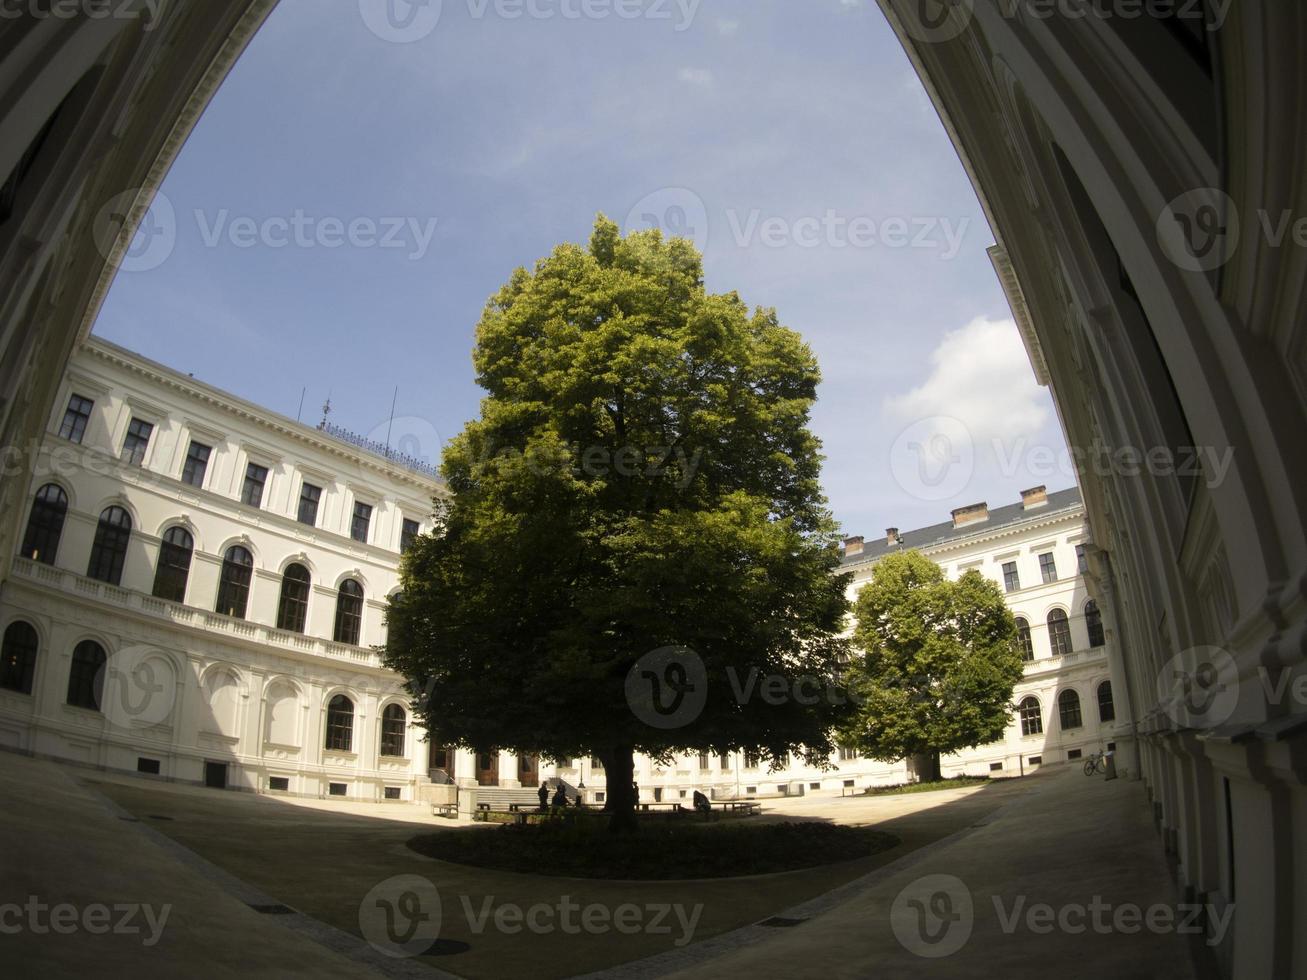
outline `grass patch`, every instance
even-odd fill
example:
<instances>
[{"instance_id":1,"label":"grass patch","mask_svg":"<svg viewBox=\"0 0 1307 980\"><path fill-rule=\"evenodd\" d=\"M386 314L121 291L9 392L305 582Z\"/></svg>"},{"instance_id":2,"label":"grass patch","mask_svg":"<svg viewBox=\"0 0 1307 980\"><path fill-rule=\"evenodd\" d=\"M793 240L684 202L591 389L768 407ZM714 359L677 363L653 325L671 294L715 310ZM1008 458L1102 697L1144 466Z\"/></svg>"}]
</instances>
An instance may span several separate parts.
<instances>
[{"instance_id":1,"label":"grass patch","mask_svg":"<svg viewBox=\"0 0 1307 980\"><path fill-rule=\"evenodd\" d=\"M865 794L870 796L891 795L930 792L985 784L989 781L987 776L958 776L937 781L902 784L889 786L869 787L864 790Z\"/></svg>"},{"instance_id":2,"label":"grass patch","mask_svg":"<svg viewBox=\"0 0 1307 980\"><path fill-rule=\"evenodd\" d=\"M708 824L672 821L646 821L631 835L611 835L607 829L607 816L520 826L502 826L495 830L467 829L420 835L408 841L408 846L422 855L454 863L515 872L568 877L631 880L665 880L731 877L788 871L860 859L898 845L899 838L876 830L812 822L750 824Z\"/></svg>"}]
</instances>

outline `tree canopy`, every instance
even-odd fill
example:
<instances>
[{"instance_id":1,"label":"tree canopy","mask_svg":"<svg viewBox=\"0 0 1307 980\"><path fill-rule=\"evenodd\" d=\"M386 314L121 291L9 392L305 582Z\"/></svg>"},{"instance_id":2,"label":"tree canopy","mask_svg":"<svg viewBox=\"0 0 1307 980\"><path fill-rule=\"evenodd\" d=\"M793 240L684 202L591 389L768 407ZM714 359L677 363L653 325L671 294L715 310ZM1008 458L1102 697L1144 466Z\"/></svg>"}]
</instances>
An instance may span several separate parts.
<instances>
[{"instance_id":1,"label":"tree canopy","mask_svg":"<svg viewBox=\"0 0 1307 980\"><path fill-rule=\"evenodd\" d=\"M862 654L852 667L849 680L861 708L854 724L845 730L845 738L872 757L888 762L917 757L921 778L939 778L939 756L1000 739L1009 723L1013 690L1023 673L1014 620L997 586L973 570L950 582L938 565L915 550L890 554L876 563L871 581L859 591L854 604L854 644Z\"/></svg>"},{"instance_id":2,"label":"tree canopy","mask_svg":"<svg viewBox=\"0 0 1307 980\"><path fill-rule=\"evenodd\" d=\"M768 309L749 310L737 294L706 293L700 256L689 242L648 231L622 237L616 225L600 215L587 248L563 243L531 270L518 269L488 303L478 326L473 361L484 396L480 412L446 448L441 467L450 495L437 503L437 528L411 546L402 563L402 593L390 608L385 661L425 697L416 708L433 741L567 758L595 755L604 761L613 809L629 808L632 754L747 749L778 759L791 750L822 761L831 753L830 732L850 708L833 685L846 643L839 635L848 609L835 528L819 486L820 446L807 425L820 374L812 351ZM646 660L649 683L695 688L692 711L668 725L650 724L630 699L629 679ZM761 678L819 678L820 697L762 697Z\"/></svg>"}]
</instances>

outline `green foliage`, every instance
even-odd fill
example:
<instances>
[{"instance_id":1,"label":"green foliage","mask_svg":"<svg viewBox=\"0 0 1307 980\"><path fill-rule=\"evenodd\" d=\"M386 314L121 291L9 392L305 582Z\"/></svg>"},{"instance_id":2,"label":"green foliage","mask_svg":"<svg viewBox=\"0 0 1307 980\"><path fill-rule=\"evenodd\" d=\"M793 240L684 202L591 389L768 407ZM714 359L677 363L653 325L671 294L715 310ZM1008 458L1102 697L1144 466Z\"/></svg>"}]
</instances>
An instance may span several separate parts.
<instances>
[{"instance_id":1,"label":"green foliage","mask_svg":"<svg viewBox=\"0 0 1307 980\"><path fill-rule=\"evenodd\" d=\"M820 761L832 751L828 733L848 709L834 698L774 705L755 696L740 704L726 672L834 677L847 643L839 637L847 611L834 525L819 489L820 445L807 426L820 375L812 351L768 309L750 312L736 294L707 295L699 256L690 243L648 231L621 238L617 226L600 215L588 248L563 243L530 271L519 269L489 302L479 323L473 360L484 396L480 415L447 445L442 468L451 496L438 504L436 533L421 537L403 559L401 597L391 605L385 663L411 679L421 719L437 742L542 754L557 759L597 754L610 768L636 750L658 757L677 751L751 748L773 757L792 749ZM663 731L643 725L627 706L624 683L638 657L663 646L688 646L704 660L709 684L706 710L687 726Z\"/></svg>"},{"instance_id":2,"label":"green foliage","mask_svg":"<svg viewBox=\"0 0 1307 980\"><path fill-rule=\"evenodd\" d=\"M914 550L888 555L875 566L872 580L859 592L855 604L854 645L864 653L851 670L851 685L861 703L857 723L846 730L845 737L873 758L894 762L915 755L936 756L1001 739L1009 721L1013 689L1024 673L1017 646L1015 622L998 587L973 570L951 583L935 563Z\"/></svg>"}]
</instances>

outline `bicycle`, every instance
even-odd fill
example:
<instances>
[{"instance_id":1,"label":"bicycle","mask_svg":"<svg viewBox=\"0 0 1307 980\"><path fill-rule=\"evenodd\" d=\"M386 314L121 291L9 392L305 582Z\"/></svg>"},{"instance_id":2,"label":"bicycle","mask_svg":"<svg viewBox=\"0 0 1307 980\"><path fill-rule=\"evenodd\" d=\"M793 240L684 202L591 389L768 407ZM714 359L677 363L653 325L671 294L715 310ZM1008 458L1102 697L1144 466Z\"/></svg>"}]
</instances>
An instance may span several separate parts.
<instances>
[{"instance_id":1,"label":"bicycle","mask_svg":"<svg viewBox=\"0 0 1307 980\"><path fill-rule=\"evenodd\" d=\"M1107 771L1106 756L1106 752L1099 752L1092 755L1086 759L1083 767L1084 773L1088 778L1096 774L1105 775Z\"/></svg>"}]
</instances>

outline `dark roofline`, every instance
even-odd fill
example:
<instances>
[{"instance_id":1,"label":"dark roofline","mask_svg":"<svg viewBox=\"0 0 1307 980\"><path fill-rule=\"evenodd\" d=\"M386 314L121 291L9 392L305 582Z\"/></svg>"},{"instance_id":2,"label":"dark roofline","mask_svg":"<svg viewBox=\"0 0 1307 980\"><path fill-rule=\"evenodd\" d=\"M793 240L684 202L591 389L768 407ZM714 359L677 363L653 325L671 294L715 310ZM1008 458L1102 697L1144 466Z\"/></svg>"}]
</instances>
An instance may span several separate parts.
<instances>
[{"instance_id":1,"label":"dark roofline","mask_svg":"<svg viewBox=\"0 0 1307 980\"><path fill-rule=\"evenodd\" d=\"M1030 521L1082 508L1083 502L1079 487L1074 487L1048 493L1046 503L1027 510L1021 501L990 510L988 519L966 524L959 528L950 521L900 533L898 545L890 545L884 534L865 543L860 553L842 556L842 566L847 567L877 559L894 551L931 548L986 535Z\"/></svg>"}]
</instances>

